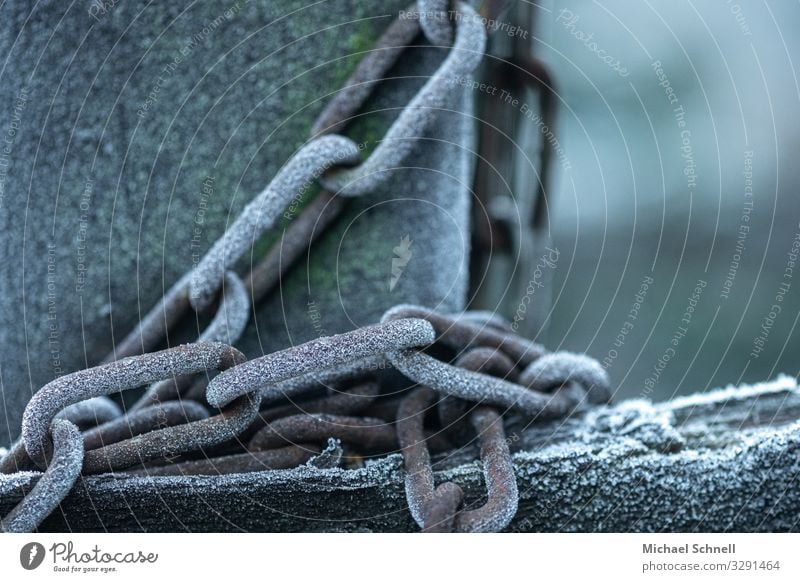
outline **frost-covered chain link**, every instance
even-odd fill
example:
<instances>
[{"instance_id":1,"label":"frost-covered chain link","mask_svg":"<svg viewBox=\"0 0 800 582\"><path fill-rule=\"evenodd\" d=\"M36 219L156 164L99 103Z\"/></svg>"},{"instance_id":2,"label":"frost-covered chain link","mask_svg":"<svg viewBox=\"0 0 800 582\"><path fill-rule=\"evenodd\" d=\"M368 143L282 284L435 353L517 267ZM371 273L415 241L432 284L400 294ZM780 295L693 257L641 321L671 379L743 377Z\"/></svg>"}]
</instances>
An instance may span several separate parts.
<instances>
[{"instance_id":1,"label":"frost-covered chain link","mask_svg":"<svg viewBox=\"0 0 800 582\"><path fill-rule=\"evenodd\" d=\"M33 531L60 503L71 489L80 474L84 450L82 437L77 426L68 420L53 419L49 432L52 436L52 455L45 470L32 490L13 508L9 514L0 520L0 531L18 533Z\"/></svg>"},{"instance_id":2,"label":"frost-covered chain link","mask_svg":"<svg viewBox=\"0 0 800 582\"><path fill-rule=\"evenodd\" d=\"M389 177L389 170L397 166L413 149L449 98L448 81L473 72L485 51L486 33L478 16L468 4L459 3L455 42L444 62L402 112L389 129L385 137L365 161L360 161L359 148L347 137L329 134L343 129L361 107L389 69L420 32L420 13L414 5L395 20L357 67L344 86L332 99L312 126L312 139L289 160L265 189L244 210L240 216L193 269L174 284L107 358L105 362L153 350L190 306L197 310L208 307L218 292L226 269L231 267L264 231L272 227L287 203L313 182L318 181L337 196L324 192L319 196L321 204L310 204L288 228L285 239L299 246L307 244L341 209L340 196L356 196L373 190ZM263 268L255 267L246 281L254 303L278 280L274 251L263 260ZM452 25L445 20L435 18L425 25L427 35ZM427 13L441 9L441 2L423 2L422 12ZM295 258L301 254L292 247L287 254ZM337 168L342 165L356 166L343 170Z\"/></svg>"},{"instance_id":3,"label":"frost-covered chain link","mask_svg":"<svg viewBox=\"0 0 800 582\"><path fill-rule=\"evenodd\" d=\"M398 438L404 458L406 496L412 516L423 531L432 533L454 531L458 532L481 533L502 531L510 523L517 511L519 496L511 457L500 413L488 407L479 406L470 414L470 421L478 437L480 452L487 492L487 500L482 506L469 510L459 511L464 496L463 491L457 484L447 481L435 487L433 469L423 430L423 421L426 410L434 405L436 395L431 389L422 387L409 394L403 401L398 413Z\"/></svg>"},{"instance_id":4,"label":"frost-covered chain link","mask_svg":"<svg viewBox=\"0 0 800 582\"><path fill-rule=\"evenodd\" d=\"M449 21L450 11L449 13L450 0L419 0L418 4L420 17L420 25L426 37L431 43L441 46L449 46L453 41L453 29Z\"/></svg>"},{"instance_id":5,"label":"frost-covered chain link","mask_svg":"<svg viewBox=\"0 0 800 582\"><path fill-rule=\"evenodd\" d=\"M261 235L273 226L291 200L329 168L335 165L357 163L359 159L359 146L350 139L342 136L330 135L311 141L298 151L281 169L269 185L246 206L238 218L204 256L193 270L190 282L190 302L195 310L199 311L209 306L215 297L227 266L233 266L244 253L259 239Z\"/></svg>"},{"instance_id":6,"label":"frost-covered chain link","mask_svg":"<svg viewBox=\"0 0 800 582\"><path fill-rule=\"evenodd\" d=\"M37 463L43 462L47 452L49 427L58 412L70 405L91 398L108 395L135 388L169 377L229 368L244 360L244 355L226 344L208 342L181 346L158 352L128 358L112 363L62 376L46 385L31 398L23 414L22 437L28 455Z\"/></svg>"},{"instance_id":7,"label":"frost-covered chain link","mask_svg":"<svg viewBox=\"0 0 800 582\"><path fill-rule=\"evenodd\" d=\"M472 8L463 2L458 2L459 16L456 21L455 40L445 60L400 114L379 144L367 159L353 168L334 168L327 172L320 180L325 188L343 196L358 196L372 191L388 178L391 170L396 169L419 143L425 132L440 112L448 106L452 80L469 75L478 65L483 58L486 42L486 32L481 20Z\"/></svg>"},{"instance_id":8,"label":"frost-covered chain link","mask_svg":"<svg viewBox=\"0 0 800 582\"><path fill-rule=\"evenodd\" d=\"M605 403L611 398L608 377L596 361L586 356L567 352L545 353L544 348L504 331L503 324L492 317L471 316L467 317L447 316L419 306L401 305L388 311L382 320L391 321L397 317L421 317L430 322L437 333L437 341L455 350L455 366L409 348L387 355L401 373L422 385L404 398L398 410L397 424L398 440L404 459L406 496L411 514L422 530L428 532L491 532L504 530L516 514L519 496L511 457L503 426L503 411L486 406L491 403L518 410L535 418L565 416L586 403ZM427 412L436 407L444 430L459 435L458 425L467 416L478 438L487 492L487 503L475 509L459 511L464 495L458 484L446 482L436 486L423 423ZM469 411L466 401L479 404Z\"/></svg>"},{"instance_id":9,"label":"frost-covered chain link","mask_svg":"<svg viewBox=\"0 0 800 582\"><path fill-rule=\"evenodd\" d=\"M467 4L459 3L460 17L457 24L455 41L446 59L405 108L367 159L361 162L359 146L347 137L336 135L324 135L312 140L290 159L265 190L248 205L237 220L217 242L194 269L191 276L189 300L196 311L209 306L216 294L226 266L232 266L264 231L272 227L289 202L307 185L318 179L325 188L341 196L359 196L374 190L389 178L389 171L397 167L418 144L419 140L450 99L448 85L454 79L470 74L484 57L486 33L479 16Z\"/></svg>"},{"instance_id":10,"label":"frost-covered chain link","mask_svg":"<svg viewBox=\"0 0 800 582\"><path fill-rule=\"evenodd\" d=\"M199 342L219 342L224 344L233 345L239 340L249 320L251 306L247 291L243 282L234 272L228 271L225 275L223 287L222 300L213 320L199 337ZM187 375L180 378L172 378L166 379L152 385L130 409L136 410L178 397L192 383L192 377Z\"/></svg>"},{"instance_id":11,"label":"frost-covered chain link","mask_svg":"<svg viewBox=\"0 0 800 582\"><path fill-rule=\"evenodd\" d=\"M396 350L431 345L435 339L434 329L427 321L419 319L398 319L332 336L319 338L293 347L248 361L219 375L210 382L207 389L207 400L213 406L222 407L249 391L260 391L261 398L270 398L276 395L286 396L296 392L281 382L288 382L303 375L358 362L364 359ZM302 383L296 387L298 391L306 384Z\"/></svg>"}]
</instances>

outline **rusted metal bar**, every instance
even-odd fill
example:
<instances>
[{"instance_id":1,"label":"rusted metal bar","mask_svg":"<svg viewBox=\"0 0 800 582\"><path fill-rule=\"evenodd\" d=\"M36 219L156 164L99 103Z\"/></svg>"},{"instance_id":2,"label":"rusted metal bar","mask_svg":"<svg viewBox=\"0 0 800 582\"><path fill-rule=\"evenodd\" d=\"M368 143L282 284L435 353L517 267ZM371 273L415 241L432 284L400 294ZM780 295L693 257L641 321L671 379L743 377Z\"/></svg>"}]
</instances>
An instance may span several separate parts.
<instances>
[{"instance_id":1,"label":"rusted metal bar","mask_svg":"<svg viewBox=\"0 0 800 582\"><path fill-rule=\"evenodd\" d=\"M378 395L380 387L376 381L369 381L335 392L324 397L277 407L262 409L259 414L260 419L267 423L281 417L299 414L314 414L352 415L362 411L372 403Z\"/></svg>"},{"instance_id":2,"label":"rusted metal bar","mask_svg":"<svg viewBox=\"0 0 800 582\"><path fill-rule=\"evenodd\" d=\"M241 442L247 442L262 428L271 422L279 418L301 414L328 414L349 416L361 412L374 402L380 388L379 383L372 381L357 384L342 391L338 391L321 398L274 407L263 408L250 426L237 437Z\"/></svg>"},{"instance_id":3,"label":"rusted metal bar","mask_svg":"<svg viewBox=\"0 0 800 582\"><path fill-rule=\"evenodd\" d=\"M328 226L338 217L345 205L345 199L337 197L326 191L321 191L292 221L285 230L279 242L271 247L265 256L252 269L245 280L245 285L250 291L250 296L254 305L258 302L277 286L281 279L309 248L312 243L325 232Z\"/></svg>"},{"instance_id":4,"label":"rusted metal bar","mask_svg":"<svg viewBox=\"0 0 800 582\"><path fill-rule=\"evenodd\" d=\"M425 533L448 533L453 531L456 517L459 509L462 504L464 496L463 490L456 484L452 482L444 482L435 489L430 500L425 506L425 524L422 530Z\"/></svg>"},{"instance_id":5,"label":"rusted metal bar","mask_svg":"<svg viewBox=\"0 0 800 582\"><path fill-rule=\"evenodd\" d=\"M419 19L414 18L396 18L359 63L354 71L326 106L312 126L311 135L318 136L343 131L346 125L363 105L377 86L385 77L390 68L396 63L398 58L413 41L420 31ZM414 8L413 4L406 13L411 14Z\"/></svg>"},{"instance_id":6,"label":"rusted metal bar","mask_svg":"<svg viewBox=\"0 0 800 582\"><path fill-rule=\"evenodd\" d=\"M418 387L403 399L397 413L397 440L404 458L405 478L405 490L411 515L421 528L425 528L425 507L434 495L434 480L429 451L426 442L423 424L425 413L436 404L436 392L426 387Z\"/></svg>"},{"instance_id":7,"label":"rusted metal bar","mask_svg":"<svg viewBox=\"0 0 800 582\"><path fill-rule=\"evenodd\" d=\"M484 477L487 489L487 502L477 509L463 511L455 517L454 528L456 532L499 532L507 526L516 513L519 499L517 485L508 445L502 423L502 418L497 412L487 407L482 407L472 413L471 421L479 437L481 450L481 459L484 466Z\"/></svg>"},{"instance_id":8,"label":"rusted metal bar","mask_svg":"<svg viewBox=\"0 0 800 582\"><path fill-rule=\"evenodd\" d=\"M191 422L209 417L208 411L201 405L192 401L185 400L181 402L174 401L152 406L135 411L121 418L115 419L83 433L84 449L88 451L119 442L144 433L163 428Z\"/></svg>"},{"instance_id":9,"label":"rusted metal bar","mask_svg":"<svg viewBox=\"0 0 800 582\"><path fill-rule=\"evenodd\" d=\"M158 459L169 459L187 452L204 450L234 438L248 427L257 414L259 405L258 395L255 393L242 396L233 402L218 414L214 416L185 424L165 428L145 433L132 438L85 452L82 473L89 474L117 471L138 464Z\"/></svg>"}]
</instances>

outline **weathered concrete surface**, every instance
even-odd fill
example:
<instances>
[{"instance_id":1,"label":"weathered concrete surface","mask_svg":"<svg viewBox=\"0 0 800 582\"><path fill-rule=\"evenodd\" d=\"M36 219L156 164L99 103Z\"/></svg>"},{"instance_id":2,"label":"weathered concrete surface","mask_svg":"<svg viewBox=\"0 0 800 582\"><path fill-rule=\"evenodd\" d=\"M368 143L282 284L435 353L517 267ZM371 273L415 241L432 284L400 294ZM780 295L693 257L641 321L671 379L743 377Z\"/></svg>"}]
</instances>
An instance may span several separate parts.
<instances>
[{"instance_id":1,"label":"weathered concrete surface","mask_svg":"<svg viewBox=\"0 0 800 582\"><path fill-rule=\"evenodd\" d=\"M528 427L512 422L507 426L520 492L520 509L509 531L798 531L800 516L800 391L794 378L784 377L760 386L721 390L656 405L632 400L561 422ZM145 531L412 531L416 530L405 503L401 458L394 454L360 470L304 468L219 477L136 478L107 475L86 478L44 524L42 530ZM465 449L461 454L438 460L437 482L453 479L464 488L468 503L480 503L483 487L476 449ZM38 474L26 473L0 477L0 514L7 512L36 481Z\"/></svg>"},{"instance_id":2,"label":"weathered concrete surface","mask_svg":"<svg viewBox=\"0 0 800 582\"><path fill-rule=\"evenodd\" d=\"M4 304L0 310L0 445L17 436L22 409L32 393L54 377L98 362L179 276L188 270L303 141L330 93L341 85L359 58L409 0L332 0L309 8L304 0L259 1L81 2L7 2L0 4L0 155L0 295ZM251 356L376 320L385 307L404 301L458 310L464 303L467 201L469 123L459 113L445 113L420 150L381 191L355 203L329 234L316 245L310 259L287 277L281 292L263 304L241 347ZM413 77L389 83L368 108L401 106L443 58L442 50L414 50L397 73ZM349 134L371 149L397 111L391 110L362 117ZM390 290L393 250L408 235L412 257L394 288ZM463 90L453 88L452 109L464 110ZM256 245L255 256L264 251L264 243Z\"/></svg>"}]
</instances>

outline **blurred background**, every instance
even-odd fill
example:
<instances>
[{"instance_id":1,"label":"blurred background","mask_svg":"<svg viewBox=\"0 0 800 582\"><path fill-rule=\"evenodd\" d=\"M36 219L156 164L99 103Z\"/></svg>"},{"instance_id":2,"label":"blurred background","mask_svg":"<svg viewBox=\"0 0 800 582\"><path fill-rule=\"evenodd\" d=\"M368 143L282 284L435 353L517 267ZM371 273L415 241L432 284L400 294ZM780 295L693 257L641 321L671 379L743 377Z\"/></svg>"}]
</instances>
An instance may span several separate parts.
<instances>
[{"instance_id":1,"label":"blurred background","mask_svg":"<svg viewBox=\"0 0 800 582\"><path fill-rule=\"evenodd\" d=\"M531 282L543 274L552 278L552 298L535 286L534 304L549 306L539 337L548 347L587 352L603 362L617 388L616 397L644 397L658 400L732 384L756 382L799 371L797 322L800 315L800 263L796 264L800 238L798 147L800 143L800 5L796 2L638 2L579 0L533 3L536 26L529 39L534 56L545 62L555 82L558 107L554 131L559 147L549 192L550 246L557 258L517 266ZM519 293L504 296L502 311L511 318L522 301ZM530 134L541 142L541 124L532 116Z\"/></svg>"}]
</instances>

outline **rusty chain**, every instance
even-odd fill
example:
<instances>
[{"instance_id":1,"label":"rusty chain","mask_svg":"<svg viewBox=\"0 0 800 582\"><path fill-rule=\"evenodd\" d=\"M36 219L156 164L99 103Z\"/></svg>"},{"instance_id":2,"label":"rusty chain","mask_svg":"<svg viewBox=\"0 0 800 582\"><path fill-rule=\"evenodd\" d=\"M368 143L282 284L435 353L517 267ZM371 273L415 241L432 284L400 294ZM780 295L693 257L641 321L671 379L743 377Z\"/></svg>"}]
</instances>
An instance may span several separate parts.
<instances>
[{"instance_id":1,"label":"rusty chain","mask_svg":"<svg viewBox=\"0 0 800 582\"><path fill-rule=\"evenodd\" d=\"M5 473L31 461L52 471L65 471L59 460L61 441L47 428L67 421L58 414L79 402L99 395L141 386L166 376L182 376L210 370L221 370L206 388L206 400L222 411L214 417L199 402L173 401L143 408L109 420L80 435L79 460L77 473L88 474L122 470L155 475L212 474L222 471L249 471L285 468L309 461L329 438L338 439L350 452L342 458L350 460L402 451L406 460L407 490L412 515L425 531L496 531L506 526L516 511L516 484L501 418L508 408L532 417L547 411L551 416L568 414L583 402L604 402L609 395L608 378L593 359L571 353L542 353L531 357L529 343L506 332L478 326L468 317L441 315L421 307L402 305L387 312L383 323L312 341L248 361L232 347L220 343L202 342L125 359L68 375L46 385L31 400L24 416L22 444L6 457L14 460L14 467L2 466ZM434 487L429 451L447 451L454 445L446 436L447 424L427 431L421 423L425 412L453 395L444 382L426 382L399 401L391 395L380 395L380 385L369 379L380 356L392 360L399 351L420 353L437 347L447 360L428 357L446 370L445 376L472 373L467 383L475 389L456 395L479 405L467 413L479 440L488 494L488 502L478 509L459 510L464 494L454 485ZM261 402L289 396L300 398L320 387L318 379L353 385L320 398L266 409L268 418L259 418ZM370 406L383 398L396 410L392 419L369 417ZM485 404L498 402L498 382L511 391L501 402L503 410L494 410ZM518 392L534 394L540 403L532 410ZM226 454L199 459L191 458L221 446ZM42 495L65 495L67 490L48 487L45 480ZM409 313L426 316L410 318L396 316ZM255 426L256 430L245 442L241 439ZM517 378L520 384L496 377ZM414 383L414 374L404 373Z\"/></svg>"},{"instance_id":2,"label":"rusty chain","mask_svg":"<svg viewBox=\"0 0 800 582\"><path fill-rule=\"evenodd\" d=\"M516 513L517 495L513 464L503 428L503 415L510 410L532 418L565 416L586 403L607 402L610 393L606 373L591 359L577 354L547 353L544 347L512 333L504 320L482 311L448 316L420 306L400 305L388 311L378 324L309 342L247 361L234 347L248 322L251 308L276 285L284 271L340 212L347 198L375 190L401 162L447 101L447 80L471 73L483 57L486 35L478 16L468 4L443 0L422 0L396 19L314 123L310 140L296 152L194 268L177 282L100 365L55 379L34 394L23 415L22 437L0 461L0 473L44 468L35 486L1 523L4 531L32 531L63 500L80 475L120 471L139 476L200 475L286 469L305 464L316 467L358 466L366 455L404 454L407 496L412 516L424 531L500 531ZM375 150L364 161L357 143L340 134L382 78L421 30L432 45L450 48L444 62L401 113ZM465 492L452 481L436 485L431 457L465 440L467 419L478 440L487 493L486 503L475 509L464 508ZM285 230L280 248L273 248L243 279L230 269L262 234L273 227L284 207L313 181L325 188ZM153 352L169 331L189 310L204 311L220 299L211 323L194 343ZM376 373L392 366L413 383L400 391L386 390ZM125 414L106 396L144 387L145 393ZM437 426L426 426L422 421L428 410L436 410Z\"/></svg>"}]
</instances>

